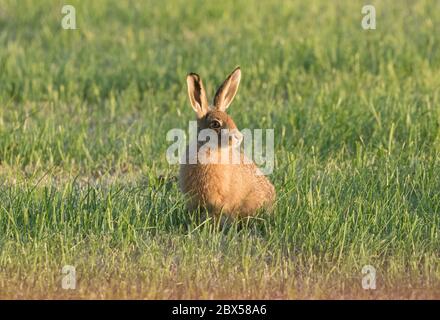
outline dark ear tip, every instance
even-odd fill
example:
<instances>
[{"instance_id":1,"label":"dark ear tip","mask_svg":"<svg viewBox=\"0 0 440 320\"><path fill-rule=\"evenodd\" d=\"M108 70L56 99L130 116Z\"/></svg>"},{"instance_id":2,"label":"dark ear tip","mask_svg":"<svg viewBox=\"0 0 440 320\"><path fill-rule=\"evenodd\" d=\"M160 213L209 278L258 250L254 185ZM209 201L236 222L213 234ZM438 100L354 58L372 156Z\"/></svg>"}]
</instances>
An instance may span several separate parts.
<instances>
[{"instance_id":1,"label":"dark ear tip","mask_svg":"<svg viewBox=\"0 0 440 320\"><path fill-rule=\"evenodd\" d=\"M230 76L237 77L237 76L241 76L241 70L240 66L237 66L231 74Z\"/></svg>"},{"instance_id":2,"label":"dark ear tip","mask_svg":"<svg viewBox=\"0 0 440 320\"><path fill-rule=\"evenodd\" d=\"M200 76L197 74L192 72L188 74L187 77L187 78L191 78L190 77L194 78L198 81L200 80Z\"/></svg>"}]
</instances>

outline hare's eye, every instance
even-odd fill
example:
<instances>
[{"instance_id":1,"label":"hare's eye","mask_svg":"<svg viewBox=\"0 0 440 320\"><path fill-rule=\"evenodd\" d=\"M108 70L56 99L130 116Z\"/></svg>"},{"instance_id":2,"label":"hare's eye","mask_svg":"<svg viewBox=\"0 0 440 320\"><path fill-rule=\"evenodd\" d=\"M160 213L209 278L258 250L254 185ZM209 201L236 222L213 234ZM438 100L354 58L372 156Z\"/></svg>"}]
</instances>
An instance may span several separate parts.
<instances>
[{"instance_id":1,"label":"hare's eye","mask_svg":"<svg viewBox=\"0 0 440 320\"><path fill-rule=\"evenodd\" d=\"M210 122L210 128L215 129L217 129L221 127L221 123L219 121L215 120L214 120Z\"/></svg>"}]
</instances>

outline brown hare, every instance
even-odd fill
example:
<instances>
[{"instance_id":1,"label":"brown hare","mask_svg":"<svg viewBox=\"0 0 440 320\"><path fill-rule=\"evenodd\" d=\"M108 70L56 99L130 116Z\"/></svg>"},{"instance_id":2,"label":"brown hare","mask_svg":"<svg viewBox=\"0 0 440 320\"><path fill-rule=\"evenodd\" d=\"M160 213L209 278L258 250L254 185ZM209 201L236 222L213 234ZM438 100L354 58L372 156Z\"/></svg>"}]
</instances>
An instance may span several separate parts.
<instances>
[{"instance_id":1,"label":"brown hare","mask_svg":"<svg viewBox=\"0 0 440 320\"><path fill-rule=\"evenodd\" d=\"M208 162L199 160L204 156L200 154L201 144L197 144L198 157L195 162L189 162L189 145L186 150L186 157L180 166L179 180L181 191L188 196L187 208L193 210L200 206L216 217L221 213L231 217L245 217L254 215L259 209L264 208L271 210L275 199L275 189L268 179L261 173L255 164L247 158L240 149L240 144L243 136L238 130L233 120L226 112L237 92L241 76L240 68L238 66L226 79L216 92L213 105L209 105L201 78L193 72L187 76L188 93L191 105L196 113L197 121L197 132L207 129L217 136L219 141L223 141L224 133L228 133L226 144L217 144L217 148L210 149L203 155L208 157L220 152L226 148L229 156L232 149L238 147L238 161L232 162L214 161Z\"/></svg>"}]
</instances>

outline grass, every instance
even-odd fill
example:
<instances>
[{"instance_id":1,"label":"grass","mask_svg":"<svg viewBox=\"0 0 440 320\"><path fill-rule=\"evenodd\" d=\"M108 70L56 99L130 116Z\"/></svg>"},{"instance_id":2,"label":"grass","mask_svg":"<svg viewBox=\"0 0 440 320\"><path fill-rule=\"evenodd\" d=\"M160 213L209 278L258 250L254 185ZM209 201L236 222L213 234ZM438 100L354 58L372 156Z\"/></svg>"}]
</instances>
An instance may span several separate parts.
<instances>
[{"instance_id":1,"label":"grass","mask_svg":"<svg viewBox=\"0 0 440 320\"><path fill-rule=\"evenodd\" d=\"M0 298L440 298L440 109L440 36L440 3L436 1L373 1L377 11L377 30L362 30L362 1L158 1L69 1L76 8L77 30L61 29L61 1L0 1ZM201 74L210 97L223 79L238 64L243 72L241 87L230 112L239 128L275 128L276 167L271 177L279 196L274 214L224 226L184 211L184 200L173 179L179 169L166 163L166 132L172 128L187 128L187 121L194 118L186 93L185 75L192 70ZM66 264L76 266L78 282L76 290L61 289L62 267ZM376 291L365 291L361 286L363 265L374 265L378 275Z\"/></svg>"}]
</instances>

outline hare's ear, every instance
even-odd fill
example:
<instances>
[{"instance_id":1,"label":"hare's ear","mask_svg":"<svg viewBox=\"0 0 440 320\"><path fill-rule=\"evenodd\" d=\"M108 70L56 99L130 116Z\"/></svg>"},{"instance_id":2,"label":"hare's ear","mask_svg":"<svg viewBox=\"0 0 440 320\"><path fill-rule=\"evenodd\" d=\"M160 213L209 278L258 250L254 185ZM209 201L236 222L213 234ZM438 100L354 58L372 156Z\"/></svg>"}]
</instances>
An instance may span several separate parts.
<instances>
[{"instance_id":1,"label":"hare's ear","mask_svg":"<svg viewBox=\"0 0 440 320\"><path fill-rule=\"evenodd\" d=\"M237 92L241 77L241 72L240 67L237 67L226 79L217 91L214 100L214 107L219 110L224 111L228 108L231 103Z\"/></svg>"},{"instance_id":2,"label":"hare's ear","mask_svg":"<svg viewBox=\"0 0 440 320\"><path fill-rule=\"evenodd\" d=\"M188 94L192 107L196 113L198 118L202 118L209 110L208 103L205 90L203 86L202 81L198 75L194 73L190 73L187 77Z\"/></svg>"}]
</instances>

